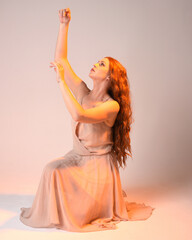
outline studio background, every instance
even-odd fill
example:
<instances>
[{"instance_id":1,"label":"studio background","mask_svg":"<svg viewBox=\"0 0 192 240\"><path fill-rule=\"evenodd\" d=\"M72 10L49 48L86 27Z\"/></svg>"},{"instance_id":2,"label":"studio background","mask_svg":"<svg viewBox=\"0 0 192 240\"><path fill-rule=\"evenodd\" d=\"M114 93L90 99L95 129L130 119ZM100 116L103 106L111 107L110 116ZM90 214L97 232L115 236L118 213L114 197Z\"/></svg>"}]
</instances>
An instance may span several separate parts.
<instances>
[{"instance_id":1,"label":"studio background","mask_svg":"<svg viewBox=\"0 0 192 240\"><path fill-rule=\"evenodd\" d=\"M168 191L185 187L191 184L192 155L191 140L191 127L192 117L191 110L192 42L191 14L192 2L177 0L150 1L114 0L96 1L84 0L48 1L0 0L0 26L1 30L0 59L1 72L0 89L0 193L35 194L37 189L44 166L50 161L65 154L72 149L71 117L66 108L56 79L56 75L53 69L49 68L49 63L54 60L54 56L59 26L58 10L69 7L71 11L71 20L68 35L68 59L75 73L85 81L90 88L92 88L92 81L88 75L94 63L106 56L110 56L120 61L127 70L132 97L132 104L134 121L131 132L133 159L128 158L126 169L120 169L122 185L125 190L140 188L151 189L158 191Z\"/></svg>"}]
</instances>

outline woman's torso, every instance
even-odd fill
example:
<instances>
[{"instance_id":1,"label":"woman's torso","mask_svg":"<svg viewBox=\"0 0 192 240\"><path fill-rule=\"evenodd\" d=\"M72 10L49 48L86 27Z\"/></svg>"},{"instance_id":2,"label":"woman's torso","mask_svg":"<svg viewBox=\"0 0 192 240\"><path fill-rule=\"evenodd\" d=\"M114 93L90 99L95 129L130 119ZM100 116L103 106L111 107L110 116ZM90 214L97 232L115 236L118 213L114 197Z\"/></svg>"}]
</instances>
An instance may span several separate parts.
<instances>
[{"instance_id":1,"label":"woman's torso","mask_svg":"<svg viewBox=\"0 0 192 240\"><path fill-rule=\"evenodd\" d=\"M75 134L81 144L89 151L93 153L106 152L104 151L108 152L111 150L113 143L113 134L112 127L108 125L107 124L106 122L102 121L103 122L95 123L83 123L81 122L75 123ZM100 102L94 102L89 99L89 97L85 96L81 99L81 104L84 109L86 109L91 108L97 106L103 102L111 100L113 100L110 96L106 96L104 100Z\"/></svg>"}]
</instances>

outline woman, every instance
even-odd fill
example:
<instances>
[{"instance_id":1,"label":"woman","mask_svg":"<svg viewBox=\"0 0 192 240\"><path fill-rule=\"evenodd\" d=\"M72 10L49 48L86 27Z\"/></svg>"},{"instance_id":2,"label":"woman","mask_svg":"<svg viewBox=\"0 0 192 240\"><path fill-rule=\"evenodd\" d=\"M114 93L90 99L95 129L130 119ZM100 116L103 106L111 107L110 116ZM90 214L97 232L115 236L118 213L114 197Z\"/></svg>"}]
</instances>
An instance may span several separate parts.
<instances>
[{"instance_id":1,"label":"woman","mask_svg":"<svg viewBox=\"0 0 192 240\"><path fill-rule=\"evenodd\" d=\"M93 88L91 91L85 83L73 71L67 59L67 40L68 28L71 17L71 13L69 8L59 11L60 26L55 55L55 61L51 63L50 67L53 67L56 72L56 78L62 93L65 104L72 118L73 140L73 149L64 156L50 161L44 168L36 195L31 208L21 208L20 220L25 224L32 227L54 227L69 231L77 232L96 231L117 228L116 224L121 221L136 220L143 220L149 217L154 209L149 206L126 201L126 193L123 194L118 168L126 165L126 155L132 156L131 149L129 132L132 121L132 117L130 95L126 70L118 61L110 57L106 57L97 62L91 70L89 74L93 81Z\"/></svg>"}]
</instances>

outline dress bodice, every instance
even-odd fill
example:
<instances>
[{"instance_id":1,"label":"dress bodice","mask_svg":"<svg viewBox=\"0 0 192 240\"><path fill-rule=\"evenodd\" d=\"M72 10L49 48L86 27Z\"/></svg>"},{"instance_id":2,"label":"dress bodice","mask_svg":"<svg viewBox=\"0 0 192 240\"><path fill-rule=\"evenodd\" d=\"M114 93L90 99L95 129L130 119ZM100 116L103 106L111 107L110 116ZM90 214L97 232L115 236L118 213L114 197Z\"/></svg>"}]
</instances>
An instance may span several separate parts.
<instances>
[{"instance_id":1,"label":"dress bodice","mask_svg":"<svg viewBox=\"0 0 192 240\"><path fill-rule=\"evenodd\" d=\"M105 123L106 122L93 123L89 123L75 122L72 118L73 137L73 141L75 149L78 153L81 153L77 150L79 149L79 145L88 151L86 155L89 153L92 154L103 154L111 151L113 143L113 135L112 128Z\"/></svg>"},{"instance_id":2,"label":"dress bodice","mask_svg":"<svg viewBox=\"0 0 192 240\"><path fill-rule=\"evenodd\" d=\"M73 138L73 144L74 150L78 153L83 155L94 154L98 155L110 152L112 148L113 142L113 136L112 127L108 126L103 120L103 122L95 123L89 123L75 122L72 118ZM77 97L77 101L81 104L84 109L91 108L84 102L83 104L82 100L83 98L89 90L83 82L80 88L78 96ZM102 102L113 99L113 98L109 97ZM83 92L84 90L84 94L80 94ZM93 106L90 107L94 107L94 104Z\"/></svg>"}]
</instances>

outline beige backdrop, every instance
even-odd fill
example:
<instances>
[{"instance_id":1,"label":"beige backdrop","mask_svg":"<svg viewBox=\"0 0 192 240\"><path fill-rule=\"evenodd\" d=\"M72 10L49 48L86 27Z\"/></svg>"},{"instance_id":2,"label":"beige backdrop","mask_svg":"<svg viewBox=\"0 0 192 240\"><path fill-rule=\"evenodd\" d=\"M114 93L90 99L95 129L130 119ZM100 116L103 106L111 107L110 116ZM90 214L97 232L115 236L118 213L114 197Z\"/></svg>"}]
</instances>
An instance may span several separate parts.
<instances>
[{"instance_id":1,"label":"beige backdrop","mask_svg":"<svg viewBox=\"0 0 192 240\"><path fill-rule=\"evenodd\" d=\"M120 61L127 69L132 95L134 122L131 135L132 139L133 161L129 160L125 170L120 170L123 187L126 189L139 186L153 187L157 189L178 188L191 183L192 156L191 135L191 93L192 57L192 30L191 26L192 18L192 2L185 0L150 0L146 1L140 0L80 0L52 1L0 0L0 27L1 31L0 58L1 75L0 88L0 193L35 193L38 185L43 168L49 160L65 155L72 147L72 138L70 122L70 116L66 109L53 69L49 69L49 63L54 60L54 54L59 24L58 9L70 7L72 17L69 29L68 42L68 58L74 70L91 88L92 82L88 75L92 65L105 56L111 56Z\"/></svg>"}]
</instances>

